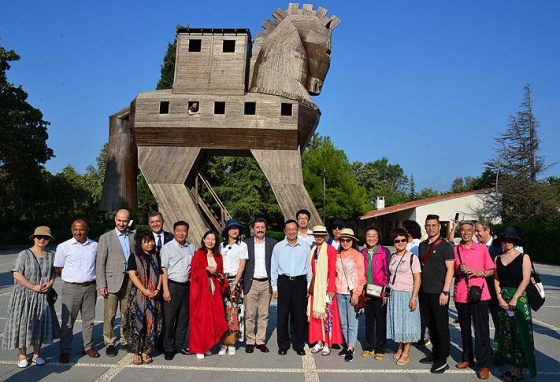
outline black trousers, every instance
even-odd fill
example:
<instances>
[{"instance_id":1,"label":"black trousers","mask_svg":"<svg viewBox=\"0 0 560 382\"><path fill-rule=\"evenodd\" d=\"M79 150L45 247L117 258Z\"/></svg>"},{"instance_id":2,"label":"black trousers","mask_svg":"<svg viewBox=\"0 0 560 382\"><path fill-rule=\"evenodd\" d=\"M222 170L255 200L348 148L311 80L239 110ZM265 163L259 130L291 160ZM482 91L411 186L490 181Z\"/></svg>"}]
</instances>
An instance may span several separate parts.
<instances>
[{"instance_id":1,"label":"black trousers","mask_svg":"<svg viewBox=\"0 0 560 382\"><path fill-rule=\"evenodd\" d=\"M365 331L367 346L366 350L371 351L375 351L376 354L384 354L386 349L387 339L386 332L387 310L387 304L383 305L383 301L382 298L374 298L366 300L365 315Z\"/></svg>"},{"instance_id":2,"label":"black trousers","mask_svg":"<svg viewBox=\"0 0 560 382\"><path fill-rule=\"evenodd\" d=\"M450 341L449 318L449 302L443 306L439 305L439 301L440 293L421 293L420 297L425 305L428 328L433 348L434 365L442 365L446 363L450 353Z\"/></svg>"},{"instance_id":3,"label":"black trousers","mask_svg":"<svg viewBox=\"0 0 560 382\"><path fill-rule=\"evenodd\" d=\"M305 342L305 327L306 315L307 293L307 280L305 276L290 280L290 278L280 275L278 279L277 326L277 340L279 349L288 350L291 342L294 350L299 350L304 348ZM292 316L292 337L290 342L290 332L288 328L289 321Z\"/></svg>"},{"instance_id":4,"label":"black trousers","mask_svg":"<svg viewBox=\"0 0 560 382\"><path fill-rule=\"evenodd\" d=\"M169 280L168 285L171 296L171 300L169 303L164 301L163 307L164 311L164 325L165 331L163 345L165 352L176 352L180 351L183 343L189 320L189 301L190 283L185 284L173 282Z\"/></svg>"},{"instance_id":5,"label":"black trousers","mask_svg":"<svg viewBox=\"0 0 560 382\"><path fill-rule=\"evenodd\" d=\"M461 330L462 344L463 349L462 354L462 361L468 361L472 364L474 359L473 357L472 334L471 325L474 325L474 353L476 357L478 367L491 367L491 351L489 329L488 301L480 301L477 303L455 303L457 310Z\"/></svg>"}]
</instances>

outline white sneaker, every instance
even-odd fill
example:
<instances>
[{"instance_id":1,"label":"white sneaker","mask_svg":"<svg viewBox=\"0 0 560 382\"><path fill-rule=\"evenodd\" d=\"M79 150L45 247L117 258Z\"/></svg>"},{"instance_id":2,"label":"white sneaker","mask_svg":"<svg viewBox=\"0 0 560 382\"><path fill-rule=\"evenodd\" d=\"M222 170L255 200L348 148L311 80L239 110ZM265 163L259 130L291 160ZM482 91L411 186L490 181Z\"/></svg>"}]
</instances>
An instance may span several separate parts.
<instances>
[{"instance_id":1,"label":"white sneaker","mask_svg":"<svg viewBox=\"0 0 560 382\"><path fill-rule=\"evenodd\" d=\"M236 350L235 346L228 346L228 355L233 356L236 354Z\"/></svg>"},{"instance_id":2,"label":"white sneaker","mask_svg":"<svg viewBox=\"0 0 560 382\"><path fill-rule=\"evenodd\" d=\"M205 358L205 354L203 354L197 353L196 355L197 359L201 360Z\"/></svg>"},{"instance_id":3,"label":"white sneaker","mask_svg":"<svg viewBox=\"0 0 560 382\"><path fill-rule=\"evenodd\" d=\"M18 365L19 368L25 368L29 366L29 361L26 359L22 359L24 360L19 360L17 365Z\"/></svg>"},{"instance_id":4,"label":"white sneaker","mask_svg":"<svg viewBox=\"0 0 560 382\"><path fill-rule=\"evenodd\" d=\"M225 355L228 347L224 345L221 345L219 350L218 355L222 355L221 356Z\"/></svg>"}]
</instances>

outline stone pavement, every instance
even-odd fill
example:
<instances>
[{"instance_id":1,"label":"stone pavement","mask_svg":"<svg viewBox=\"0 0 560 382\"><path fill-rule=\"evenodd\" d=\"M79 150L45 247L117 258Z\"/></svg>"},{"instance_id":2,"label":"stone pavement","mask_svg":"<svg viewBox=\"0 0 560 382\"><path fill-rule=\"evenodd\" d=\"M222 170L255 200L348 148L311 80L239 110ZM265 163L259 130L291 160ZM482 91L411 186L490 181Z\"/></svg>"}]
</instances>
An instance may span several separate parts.
<instances>
[{"instance_id":1,"label":"stone pavement","mask_svg":"<svg viewBox=\"0 0 560 382\"><path fill-rule=\"evenodd\" d=\"M48 361L45 366L39 367L34 365L24 369L17 368L17 350L0 350L0 381L127 381L164 381L168 382L189 380L200 381L279 381L283 382L302 381L308 382L363 381L432 381L436 380L457 381L478 380L472 369L462 370L455 369L454 365L460 358L461 344L459 328L452 323L457 314L451 303L450 325L451 331L451 355L449 362L451 369L443 375L432 375L428 367L417 362L423 355L422 349L412 348L410 363L403 367L397 366L389 353L383 361L360 357L361 345L357 343L355 360L348 364L333 351L330 356L313 355L298 356L291 350L286 357L277 355L275 324L276 320L276 307L274 300L271 309L270 327L268 333L270 353L264 354L257 350L252 354L245 354L242 342L238 344L237 356L220 356L216 354L199 361L194 355L177 355L173 361L165 361L162 355L155 355L152 365L133 366L131 355L120 350L116 358L106 358L102 338L102 319L103 301L99 300L96 308L97 318L94 332L95 348L101 352L101 358L91 359L81 354L82 341L80 315L75 327L74 344L70 364L58 364L58 342L43 346L42 355ZM541 273L547 294L547 302L533 317L537 358L538 376L531 379L527 373L525 380L538 381L560 381L560 267L536 264L536 268ZM0 337L4 330L7 306L13 286L13 279L9 270L14 262L18 248L0 249ZM495 381L504 367L493 367L489 381ZM360 321L359 343L364 341L363 316ZM55 289L61 293L61 280L57 279ZM55 306L60 319L60 300ZM388 353L395 349L394 343L390 343Z\"/></svg>"}]
</instances>

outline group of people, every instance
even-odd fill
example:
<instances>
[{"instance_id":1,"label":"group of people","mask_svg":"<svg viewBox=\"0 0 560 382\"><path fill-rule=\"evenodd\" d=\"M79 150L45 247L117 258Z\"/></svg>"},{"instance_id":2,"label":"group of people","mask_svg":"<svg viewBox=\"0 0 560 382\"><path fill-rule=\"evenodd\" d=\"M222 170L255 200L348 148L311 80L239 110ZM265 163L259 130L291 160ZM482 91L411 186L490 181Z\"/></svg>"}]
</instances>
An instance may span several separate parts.
<instances>
[{"instance_id":1,"label":"group of people","mask_svg":"<svg viewBox=\"0 0 560 382\"><path fill-rule=\"evenodd\" d=\"M301 210L283 225L285 238L279 242L266 236L267 221L257 217L251 225L253 236L243 240L245 226L235 219L227 220L220 240L217 232L209 230L204 234L198 249L187 240L189 225L184 221L174 222L172 234L163 230L164 219L161 213L150 214L148 221L151 231L131 231L129 210L121 209L115 214L115 229L101 235L97 243L88 237L88 224L83 218L72 221L72 238L58 245L55 254L45 248L54 238L47 226L37 227L31 237L34 246L19 253L12 272L16 284L9 305L3 348L19 348L18 367L28 367L27 347L33 346L32 362L40 366L46 363L40 355L41 345L60 338L59 363L69 363L72 349L73 328L79 312L82 317L83 354L93 358L99 357L92 340L97 294L104 300L103 337L108 357L117 355L116 312L120 305L120 349L132 352L134 365L152 363L151 353L158 348L169 361L178 353L195 354L199 360L212 353L236 355L236 339L246 340L245 353L269 352L266 335L271 298L277 299L277 333L278 355L286 355L290 347L299 355L306 355L305 344L311 345L311 353L328 356L335 345L346 362L353 361L358 333L359 314L365 312L365 342L361 356L384 360L389 338L397 344L393 357L400 367L409 363L412 344L433 343L432 351L419 361L431 365L431 373L442 373L449 369L447 361L450 352L449 301L452 286L462 337L462 357L456 368L473 367L476 358L479 378L487 380L491 363L508 363L513 367L500 375L505 382L523 379L523 367L536 374L530 310L525 292L530 277L531 263L529 257L520 251L521 239L518 230L508 226L494 239L486 222L461 221L458 225L461 242L456 246L440 236L441 224L437 215L428 215L424 227L428 237L422 242L419 224L410 220L391 232L394 254L381 245L381 231L374 225L365 231L363 250L358 247L359 240L340 218L333 222L331 236L323 224L309 229L310 211ZM56 294L52 288L57 273L62 279L62 326L53 307ZM489 311L492 315L496 333L492 350L489 326Z\"/></svg>"}]
</instances>

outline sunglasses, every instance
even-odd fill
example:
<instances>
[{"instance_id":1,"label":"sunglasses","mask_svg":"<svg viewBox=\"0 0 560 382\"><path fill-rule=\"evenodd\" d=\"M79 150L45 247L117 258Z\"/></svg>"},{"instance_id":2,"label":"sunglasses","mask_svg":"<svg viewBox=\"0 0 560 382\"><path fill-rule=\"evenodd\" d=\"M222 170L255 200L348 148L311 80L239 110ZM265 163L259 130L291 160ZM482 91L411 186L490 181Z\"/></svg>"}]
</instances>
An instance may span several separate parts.
<instances>
[{"instance_id":1,"label":"sunglasses","mask_svg":"<svg viewBox=\"0 0 560 382\"><path fill-rule=\"evenodd\" d=\"M401 243L406 243L407 241L407 239L398 239L394 240L395 245L396 244Z\"/></svg>"},{"instance_id":2,"label":"sunglasses","mask_svg":"<svg viewBox=\"0 0 560 382\"><path fill-rule=\"evenodd\" d=\"M342 230L343 228L344 227L338 226L333 226L333 230Z\"/></svg>"},{"instance_id":3,"label":"sunglasses","mask_svg":"<svg viewBox=\"0 0 560 382\"><path fill-rule=\"evenodd\" d=\"M350 242L354 241L352 239L344 238L339 240L341 241L339 242L343 243Z\"/></svg>"},{"instance_id":4,"label":"sunglasses","mask_svg":"<svg viewBox=\"0 0 560 382\"><path fill-rule=\"evenodd\" d=\"M50 240L50 237L48 236L42 235L38 235L34 237L38 240Z\"/></svg>"}]
</instances>

